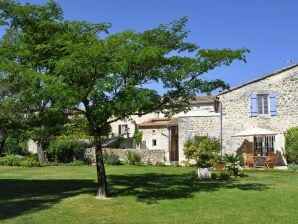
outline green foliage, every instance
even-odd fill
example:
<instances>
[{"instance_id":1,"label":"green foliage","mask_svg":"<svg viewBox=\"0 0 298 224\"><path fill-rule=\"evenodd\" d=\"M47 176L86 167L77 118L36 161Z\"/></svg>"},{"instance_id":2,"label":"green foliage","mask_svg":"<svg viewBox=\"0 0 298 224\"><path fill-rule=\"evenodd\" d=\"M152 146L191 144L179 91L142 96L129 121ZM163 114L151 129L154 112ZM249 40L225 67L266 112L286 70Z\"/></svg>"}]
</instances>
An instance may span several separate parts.
<instances>
[{"instance_id":1,"label":"green foliage","mask_svg":"<svg viewBox=\"0 0 298 224\"><path fill-rule=\"evenodd\" d=\"M50 161L54 161L62 163L69 163L74 161L75 160L85 161L84 153L87 143L81 141L66 139L58 139L50 143L48 150L47 148L47 154Z\"/></svg>"},{"instance_id":2,"label":"green foliage","mask_svg":"<svg viewBox=\"0 0 298 224\"><path fill-rule=\"evenodd\" d=\"M23 150L22 151L22 147L15 139L8 137L5 142L4 147L4 152L5 152L10 155L21 155Z\"/></svg>"},{"instance_id":3,"label":"green foliage","mask_svg":"<svg viewBox=\"0 0 298 224\"><path fill-rule=\"evenodd\" d=\"M216 139L209 139L208 136L196 136L192 139L190 139L185 142L184 147L184 153L187 159L195 159L197 163L198 166L203 168L206 167L210 167L215 163L219 162L220 158L219 151L220 153L220 147L221 149L220 142Z\"/></svg>"},{"instance_id":4,"label":"green foliage","mask_svg":"<svg viewBox=\"0 0 298 224\"><path fill-rule=\"evenodd\" d=\"M32 167L36 167L40 166L40 163L38 161L36 156L29 156L23 157L15 155L6 155L8 156L0 157L0 165L7 166L15 166Z\"/></svg>"},{"instance_id":5,"label":"green foliage","mask_svg":"<svg viewBox=\"0 0 298 224\"><path fill-rule=\"evenodd\" d=\"M298 163L298 127L295 127L288 129L285 134L285 147L287 162L290 163Z\"/></svg>"},{"instance_id":6,"label":"green foliage","mask_svg":"<svg viewBox=\"0 0 298 224\"><path fill-rule=\"evenodd\" d=\"M127 160L129 165L136 165L140 164L141 160L141 156L137 153L132 151L128 151L127 156Z\"/></svg>"},{"instance_id":7,"label":"green foliage","mask_svg":"<svg viewBox=\"0 0 298 224\"><path fill-rule=\"evenodd\" d=\"M226 154L223 156L223 160L225 163L225 165L228 169L231 175L238 176L238 173L239 169L242 170L242 167L240 166L241 160L241 156L240 156L237 154Z\"/></svg>"},{"instance_id":8,"label":"green foliage","mask_svg":"<svg viewBox=\"0 0 298 224\"><path fill-rule=\"evenodd\" d=\"M6 155L8 156L0 157L0 165L7 166L20 166L21 158L21 157L13 155Z\"/></svg>"},{"instance_id":9,"label":"green foliage","mask_svg":"<svg viewBox=\"0 0 298 224\"><path fill-rule=\"evenodd\" d=\"M119 156L116 155L112 153L111 154L107 154L105 160L106 164L111 165L120 165L121 163L119 159Z\"/></svg>"},{"instance_id":10,"label":"green foliage","mask_svg":"<svg viewBox=\"0 0 298 224\"><path fill-rule=\"evenodd\" d=\"M29 156L22 158L20 161L20 166L27 167L36 167L40 166L40 164L36 156Z\"/></svg>"},{"instance_id":11,"label":"green foliage","mask_svg":"<svg viewBox=\"0 0 298 224\"><path fill-rule=\"evenodd\" d=\"M235 60L245 61L245 54L250 51L246 49L200 49L196 43L187 42L188 32L186 28L187 18L182 18L171 23L141 32L128 30L103 37L99 33L107 33L110 24L102 23L94 24L82 21L71 21L64 19L62 10L58 3L51 1L43 5L22 4L12 0L0 1L0 24L6 26L5 32L0 42L0 75L0 84L6 88L9 94L3 99L7 105L11 103L16 104L16 108L24 114L33 140L43 145L47 145L53 139L63 131L63 127L68 121L68 115L79 114L85 116L99 151L100 137L105 131L108 124L136 113L145 114L157 110L172 114L185 110L189 105L189 100L199 93L209 92L218 88L227 89L229 85L218 79L208 81L201 76L216 68L224 65L228 66ZM56 153L56 160L71 161L71 151L69 148L63 152ZM162 94L147 87L158 83L162 84L164 90Z\"/></svg>"},{"instance_id":12,"label":"green foliage","mask_svg":"<svg viewBox=\"0 0 298 224\"><path fill-rule=\"evenodd\" d=\"M298 171L298 164L291 163L293 164L288 164L288 168L289 170L294 172L297 171Z\"/></svg>"},{"instance_id":13,"label":"green foliage","mask_svg":"<svg viewBox=\"0 0 298 224\"><path fill-rule=\"evenodd\" d=\"M137 144L141 144L142 142L143 132L138 129L136 129L133 137L135 141Z\"/></svg>"}]
</instances>

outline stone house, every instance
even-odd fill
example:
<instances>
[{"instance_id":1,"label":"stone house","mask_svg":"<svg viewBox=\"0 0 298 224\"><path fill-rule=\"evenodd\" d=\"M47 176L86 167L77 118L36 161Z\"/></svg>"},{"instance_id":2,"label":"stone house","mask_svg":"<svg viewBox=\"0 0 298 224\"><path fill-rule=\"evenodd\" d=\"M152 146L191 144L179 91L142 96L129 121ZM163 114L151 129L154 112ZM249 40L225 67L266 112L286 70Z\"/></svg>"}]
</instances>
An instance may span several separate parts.
<instances>
[{"instance_id":1,"label":"stone house","mask_svg":"<svg viewBox=\"0 0 298 224\"><path fill-rule=\"evenodd\" d=\"M231 89L227 91L220 93L217 97L222 107L222 139L223 153L245 152L246 151L263 154L270 152L275 152L278 157L278 165L287 165L284 157L285 147L285 142L284 133L288 128L298 126L298 65L296 64L267 75ZM263 128L277 134L273 136L245 137L232 137L236 134L252 127Z\"/></svg>"},{"instance_id":2,"label":"stone house","mask_svg":"<svg viewBox=\"0 0 298 224\"><path fill-rule=\"evenodd\" d=\"M164 151L164 162L168 164L179 161L178 154L178 125L177 118L154 118L142 123L138 124L138 128L143 134L142 139L143 137L143 144L145 145L145 149L150 150L148 151L155 150L160 150Z\"/></svg>"},{"instance_id":3,"label":"stone house","mask_svg":"<svg viewBox=\"0 0 298 224\"><path fill-rule=\"evenodd\" d=\"M157 111L155 112L143 115L133 115L125 119L119 120L115 122L111 123L111 130L110 137L118 136L122 136L126 138L131 137L132 137L136 129L137 124L147 121L154 118L163 118L164 116L164 114L160 112Z\"/></svg>"}]
</instances>

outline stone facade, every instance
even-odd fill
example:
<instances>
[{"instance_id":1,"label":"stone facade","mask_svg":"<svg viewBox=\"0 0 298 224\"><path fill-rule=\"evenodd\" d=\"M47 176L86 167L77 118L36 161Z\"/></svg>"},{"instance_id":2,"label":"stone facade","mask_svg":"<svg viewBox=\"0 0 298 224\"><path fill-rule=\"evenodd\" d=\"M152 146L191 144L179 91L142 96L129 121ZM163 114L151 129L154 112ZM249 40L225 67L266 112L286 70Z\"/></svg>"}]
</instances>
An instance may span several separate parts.
<instances>
[{"instance_id":1,"label":"stone facade","mask_svg":"<svg viewBox=\"0 0 298 224\"><path fill-rule=\"evenodd\" d=\"M155 112L140 116L136 115L133 115L126 119L116 121L116 122L111 123L111 135L116 136L120 135L119 134L119 125L127 125L127 132L129 133L122 135L125 137L132 137L135 131L136 125L145 121L149 120L153 118L163 118L164 116L164 114L158 112Z\"/></svg>"},{"instance_id":2,"label":"stone facade","mask_svg":"<svg viewBox=\"0 0 298 224\"><path fill-rule=\"evenodd\" d=\"M223 149L224 153L231 153L239 150L243 152L243 147L252 146L253 137L247 138L231 137L235 134L252 127L258 127L270 130L275 132L278 134L275 138L275 149L278 156L278 165L285 165L284 154L284 134L287 129L291 127L298 126L298 114L297 110L298 106L298 66L296 65L282 70L267 76L222 93L218 95L219 99L222 103L223 117L222 126L223 124ZM251 116L251 94L265 94L273 91L276 95L276 102L277 116L272 116L272 114L264 115L259 115L255 117Z\"/></svg>"},{"instance_id":3,"label":"stone facade","mask_svg":"<svg viewBox=\"0 0 298 224\"><path fill-rule=\"evenodd\" d=\"M179 160L180 162L185 160L185 158L183 150L184 146L184 142L188 139L194 137L195 135L202 136L207 136L214 137L218 139L220 138L220 128L219 130L220 124L220 117L219 115L214 113L210 113L209 116L194 116L180 117L178 120L178 130L179 136L178 140L179 144Z\"/></svg>"},{"instance_id":4,"label":"stone facade","mask_svg":"<svg viewBox=\"0 0 298 224\"><path fill-rule=\"evenodd\" d=\"M141 163L142 162L146 164L154 164L152 165L159 164L164 164L165 162L165 154L164 150L159 150L133 149L128 149L110 148L105 148L104 147L103 152L107 154L114 154L120 157L118 158L123 162L127 159L128 151L134 152L140 155L141 159ZM85 154L86 158L87 158L93 163L95 163L95 149L93 148L87 148Z\"/></svg>"}]
</instances>

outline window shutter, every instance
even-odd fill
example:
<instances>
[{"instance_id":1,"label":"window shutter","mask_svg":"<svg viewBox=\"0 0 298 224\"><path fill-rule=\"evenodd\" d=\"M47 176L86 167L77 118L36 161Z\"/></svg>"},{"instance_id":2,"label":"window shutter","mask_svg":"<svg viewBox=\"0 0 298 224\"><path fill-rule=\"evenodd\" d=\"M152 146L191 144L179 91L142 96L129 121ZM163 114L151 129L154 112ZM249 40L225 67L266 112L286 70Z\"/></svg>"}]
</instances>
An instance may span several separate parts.
<instances>
[{"instance_id":1,"label":"window shutter","mask_svg":"<svg viewBox=\"0 0 298 224\"><path fill-rule=\"evenodd\" d=\"M251 97L251 117L257 117L258 113L257 106L257 96L256 94L252 94Z\"/></svg>"},{"instance_id":2,"label":"window shutter","mask_svg":"<svg viewBox=\"0 0 298 224\"><path fill-rule=\"evenodd\" d=\"M270 115L273 116L277 116L277 106L276 95L275 93L271 93L269 94L270 108Z\"/></svg>"}]
</instances>

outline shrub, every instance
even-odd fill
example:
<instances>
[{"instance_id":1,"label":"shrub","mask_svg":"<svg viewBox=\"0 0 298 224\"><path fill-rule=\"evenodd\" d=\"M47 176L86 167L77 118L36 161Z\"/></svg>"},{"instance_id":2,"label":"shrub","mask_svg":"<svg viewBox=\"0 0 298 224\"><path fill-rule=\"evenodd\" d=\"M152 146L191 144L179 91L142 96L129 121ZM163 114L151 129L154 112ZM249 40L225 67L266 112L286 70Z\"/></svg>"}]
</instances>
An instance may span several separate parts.
<instances>
[{"instance_id":1,"label":"shrub","mask_svg":"<svg viewBox=\"0 0 298 224\"><path fill-rule=\"evenodd\" d=\"M293 164L295 163L291 164L288 164L288 168L289 170L294 172L298 171L298 164Z\"/></svg>"},{"instance_id":2,"label":"shrub","mask_svg":"<svg viewBox=\"0 0 298 224\"><path fill-rule=\"evenodd\" d=\"M127 158L129 166L130 165L136 165L140 163L141 161L141 156L137 153L132 151L128 151Z\"/></svg>"},{"instance_id":3,"label":"shrub","mask_svg":"<svg viewBox=\"0 0 298 224\"><path fill-rule=\"evenodd\" d=\"M36 156L31 156L27 157L24 157L24 158L20 160L20 166L27 167L36 167L40 166L40 164Z\"/></svg>"},{"instance_id":4,"label":"shrub","mask_svg":"<svg viewBox=\"0 0 298 224\"><path fill-rule=\"evenodd\" d=\"M213 166L211 165L220 161L220 157L219 153L221 148L220 143L217 139L209 139L208 136L195 136L194 139L187 140L184 145L184 153L187 159L195 159L198 166L203 168Z\"/></svg>"},{"instance_id":5,"label":"shrub","mask_svg":"<svg viewBox=\"0 0 298 224\"><path fill-rule=\"evenodd\" d=\"M223 158L223 160L231 175L237 176L238 174L238 170L242 170L242 167L240 165L241 161L241 157L239 155L235 154L225 154Z\"/></svg>"},{"instance_id":6,"label":"shrub","mask_svg":"<svg viewBox=\"0 0 298 224\"><path fill-rule=\"evenodd\" d=\"M107 154L106 157L105 162L109 165L120 165L121 163L119 159L119 156L116 155L112 153L113 154Z\"/></svg>"},{"instance_id":7,"label":"shrub","mask_svg":"<svg viewBox=\"0 0 298 224\"><path fill-rule=\"evenodd\" d=\"M285 134L285 144L286 158L288 163L298 163L298 127L294 127L287 130Z\"/></svg>"},{"instance_id":8,"label":"shrub","mask_svg":"<svg viewBox=\"0 0 298 224\"><path fill-rule=\"evenodd\" d=\"M6 155L8 156L0 157L0 165L7 166L20 166L21 157L13 155Z\"/></svg>"},{"instance_id":9,"label":"shrub","mask_svg":"<svg viewBox=\"0 0 298 224\"><path fill-rule=\"evenodd\" d=\"M15 139L8 137L5 141L4 148L4 152L5 152L10 155L21 155L22 153L22 147L20 145Z\"/></svg>"},{"instance_id":10,"label":"shrub","mask_svg":"<svg viewBox=\"0 0 298 224\"><path fill-rule=\"evenodd\" d=\"M72 161L77 160L85 161L84 154L86 143L81 141L72 140L64 139L60 139L52 142L49 147L47 151L47 154L50 161L54 161L64 163L74 162Z\"/></svg>"}]
</instances>

